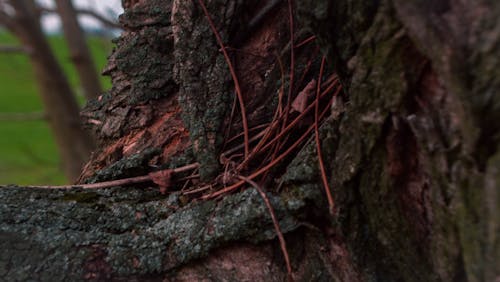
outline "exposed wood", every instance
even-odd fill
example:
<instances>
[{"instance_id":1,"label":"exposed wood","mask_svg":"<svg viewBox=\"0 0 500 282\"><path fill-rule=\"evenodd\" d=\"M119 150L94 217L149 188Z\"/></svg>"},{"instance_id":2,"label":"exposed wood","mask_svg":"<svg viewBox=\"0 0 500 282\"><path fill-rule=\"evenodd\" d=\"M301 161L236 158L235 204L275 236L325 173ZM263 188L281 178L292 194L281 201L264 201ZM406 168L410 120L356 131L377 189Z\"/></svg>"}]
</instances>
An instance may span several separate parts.
<instances>
[{"instance_id":1,"label":"exposed wood","mask_svg":"<svg viewBox=\"0 0 500 282\"><path fill-rule=\"evenodd\" d=\"M45 189L99 189L115 187L120 186L129 186L135 184L150 182L154 182L155 174L167 171L173 174L180 173L195 169L200 166L196 163L173 169L168 169L162 170L155 172L150 173L147 175L133 177L95 183L86 184L70 185L61 185L57 186L49 185L43 185L25 186L26 188ZM169 187L167 187L161 187L165 189Z\"/></svg>"}]
</instances>

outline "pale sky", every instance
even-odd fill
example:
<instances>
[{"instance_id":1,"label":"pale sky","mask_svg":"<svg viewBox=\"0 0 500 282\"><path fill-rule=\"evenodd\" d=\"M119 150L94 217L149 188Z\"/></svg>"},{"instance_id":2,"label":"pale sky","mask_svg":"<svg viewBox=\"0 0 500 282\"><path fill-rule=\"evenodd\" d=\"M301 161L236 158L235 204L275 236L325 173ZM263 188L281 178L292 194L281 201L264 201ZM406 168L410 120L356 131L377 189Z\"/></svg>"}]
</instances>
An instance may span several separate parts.
<instances>
[{"instance_id":1,"label":"pale sky","mask_svg":"<svg viewBox=\"0 0 500 282\"><path fill-rule=\"evenodd\" d=\"M102 14L110 17L121 14L123 10L121 6L121 0L73 0L73 4L77 7L86 8L91 8ZM45 15L42 20L42 24L45 30L49 32L52 32L60 30L60 21L58 15ZM100 27L100 23L91 17L87 16L83 16L79 18L81 24L88 28L95 28ZM36 0L42 5L50 7L54 7L53 0Z\"/></svg>"}]
</instances>

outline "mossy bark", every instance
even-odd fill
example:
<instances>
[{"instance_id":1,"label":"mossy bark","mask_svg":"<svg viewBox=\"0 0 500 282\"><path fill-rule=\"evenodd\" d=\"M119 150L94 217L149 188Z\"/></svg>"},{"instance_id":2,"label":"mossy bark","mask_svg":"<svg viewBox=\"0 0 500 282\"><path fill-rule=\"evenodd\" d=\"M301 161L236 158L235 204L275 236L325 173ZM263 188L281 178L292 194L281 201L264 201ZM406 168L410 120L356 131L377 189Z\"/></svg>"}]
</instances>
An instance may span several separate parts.
<instances>
[{"instance_id":1,"label":"mossy bark","mask_svg":"<svg viewBox=\"0 0 500 282\"><path fill-rule=\"evenodd\" d=\"M269 249L263 255L270 257L279 254L277 247L265 242L275 237L272 222L265 206L256 190L250 189L236 195L230 196L221 201L212 201L184 205L180 194L162 195L156 189L116 188L92 191L75 189L71 191L35 189L25 189L21 187L12 186L0 188L2 199L0 220L2 224L0 233L2 253L0 260L0 276L8 281L19 280L53 281L98 280L162 280L162 277L174 276L182 266L196 259L205 258L213 250L222 246L236 245L240 241L250 242L257 251L260 245ZM308 201L321 202L320 189L305 186L293 195L288 193L282 197L270 196L281 226L284 232L293 232L302 229L301 218L308 208ZM282 262L277 260L271 268L282 269ZM305 236L299 231L296 236Z\"/></svg>"},{"instance_id":2,"label":"mossy bark","mask_svg":"<svg viewBox=\"0 0 500 282\"><path fill-rule=\"evenodd\" d=\"M312 137L289 163L283 175L267 188L288 245L295 279L307 281L493 281L500 276L499 178L500 155L497 151L499 140L500 78L498 74L500 55L500 4L494 1L403 1L320 0L295 2L299 28L309 28L342 81L345 93L337 97L330 116L320 127L321 141L337 213L330 217L320 179L315 145ZM21 187L0 188L1 243L0 274L8 279L65 280L185 280L284 281L286 270L268 211L255 189L246 189L217 201L187 203L177 192L165 197L153 188L137 187L96 190L28 190ZM230 82L222 57L216 50L198 50L195 46L217 46L198 8L188 1L144 0L128 2L122 20L126 30L119 40L107 70L114 80L114 88L100 100L88 106L86 114L101 140L101 147L87 167L82 180L92 182L142 174L154 169L154 165L175 167L197 160L210 167L220 150L221 127L227 124L227 98ZM276 89L276 64L255 60L254 64L267 71L262 83L248 83L247 100L252 113L265 113L250 117L250 122L269 118L261 104L274 105L267 100ZM239 28L232 17L245 18L241 1L206 1L228 43ZM234 45L273 47L282 43L286 27L286 5L280 5L267 20L268 31L276 31L276 40L263 46L266 29L246 30L258 34ZM296 68L303 69L305 63L299 57ZM209 145L193 148L191 144L199 142ZM218 168L207 167L207 176ZM199 118L208 123L195 123Z\"/></svg>"},{"instance_id":3,"label":"mossy bark","mask_svg":"<svg viewBox=\"0 0 500 282\"><path fill-rule=\"evenodd\" d=\"M499 18L500 4L490 1L468 1L460 3L445 1L334 1L298 2L299 13L319 37L322 46L340 72L349 97L349 105L339 125L338 146L330 158L333 180L340 212L340 229L366 280L443 281L490 281L498 278L499 235L498 220L499 209L498 182L490 177L499 169L489 160L497 149L499 138L498 125L487 121L498 120L500 100L498 74L491 66L499 64Z\"/></svg>"}]
</instances>

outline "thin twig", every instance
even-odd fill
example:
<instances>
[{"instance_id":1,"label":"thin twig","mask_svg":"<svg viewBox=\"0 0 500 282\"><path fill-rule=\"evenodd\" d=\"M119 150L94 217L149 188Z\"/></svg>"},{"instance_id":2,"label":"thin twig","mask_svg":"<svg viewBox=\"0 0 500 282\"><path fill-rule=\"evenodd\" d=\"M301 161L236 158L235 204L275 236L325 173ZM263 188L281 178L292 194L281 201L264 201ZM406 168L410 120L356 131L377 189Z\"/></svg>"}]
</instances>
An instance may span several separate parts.
<instances>
[{"instance_id":1,"label":"thin twig","mask_svg":"<svg viewBox=\"0 0 500 282\"><path fill-rule=\"evenodd\" d=\"M224 149L225 149L227 144L231 142L231 140L228 140L232 130L232 126L237 103L237 96L235 96L233 100L233 103L231 109L230 117L227 124L224 134L224 143L222 147Z\"/></svg>"},{"instance_id":2,"label":"thin twig","mask_svg":"<svg viewBox=\"0 0 500 282\"><path fill-rule=\"evenodd\" d=\"M204 185L206 186L202 186L202 187L191 190L185 191L181 194L185 195L193 194L207 190L213 187L211 186L213 185Z\"/></svg>"},{"instance_id":3,"label":"thin twig","mask_svg":"<svg viewBox=\"0 0 500 282\"><path fill-rule=\"evenodd\" d=\"M290 55L290 69L289 88L287 109L290 109L294 85L295 63L295 53L294 48L295 50L294 43L295 39L294 38L294 23L293 6L293 2L292 0L288 0L289 23L290 35L290 42L291 46ZM286 113L283 125L286 126L287 117Z\"/></svg>"},{"instance_id":4,"label":"thin twig","mask_svg":"<svg viewBox=\"0 0 500 282\"><path fill-rule=\"evenodd\" d=\"M296 45L294 48L299 48L304 45L308 44L308 43L313 41L317 38L316 37L315 35L312 35Z\"/></svg>"},{"instance_id":5,"label":"thin twig","mask_svg":"<svg viewBox=\"0 0 500 282\"><path fill-rule=\"evenodd\" d=\"M295 126L299 121L304 115L301 114L284 129L271 141L261 150L264 151L272 145L273 147L269 150L273 153L268 154L265 159L264 164L269 158L271 162L275 159L278 154L287 143L291 135L287 133L292 129L296 127ZM320 98L327 94L337 85L335 80L321 95ZM312 109L313 104L318 105L315 100L306 110L308 113ZM270 171L266 171L262 178L266 179Z\"/></svg>"},{"instance_id":6,"label":"thin twig","mask_svg":"<svg viewBox=\"0 0 500 282\"><path fill-rule=\"evenodd\" d=\"M299 80L298 81L297 85L302 85L303 82L312 65L313 61L313 60L317 55L319 52L319 47L316 47L314 51L310 57Z\"/></svg>"},{"instance_id":7,"label":"thin twig","mask_svg":"<svg viewBox=\"0 0 500 282\"><path fill-rule=\"evenodd\" d=\"M278 117L282 115L283 113L283 106L282 104L284 91L285 79L285 72L282 60L278 54L275 54L276 59L277 59L280 71L280 80L281 78L280 85L281 83L278 98Z\"/></svg>"},{"instance_id":8,"label":"thin twig","mask_svg":"<svg viewBox=\"0 0 500 282\"><path fill-rule=\"evenodd\" d=\"M184 191L192 180L200 177L197 170L193 170L193 171L190 176L184 177L175 182L178 182L185 181L181 189L181 191Z\"/></svg>"},{"instance_id":9,"label":"thin twig","mask_svg":"<svg viewBox=\"0 0 500 282\"><path fill-rule=\"evenodd\" d=\"M323 185L326 193L329 206L330 214L334 216L334 203L327 177L322 155L321 147L321 143L319 137L319 103L321 88L321 80L323 75L324 67L326 60L324 56L321 63L320 72L318 79L316 95L315 112L314 128L315 132L315 139L319 164Z\"/></svg>"},{"instance_id":10,"label":"thin twig","mask_svg":"<svg viewBox=\"0 0 500 282\"><path fill-rule=\"evenodd\" d=\"M236 146L227 150L221 154L223 158L224 157L227 156L243 148L245 146L242 144L240 144ZM262 131L260 132L254 136L248 141L253 142L262 137L266 132L267 131Z\"/></svg>"},{"instance_id":11,"label":"thin twig","mask_svg":"<svg viewBox=\"0 0 500 282\"><path fill-rule=\"evenodd\" d=\"M239 102L243 128L244 132L244 140L245 144L244 148L245 154L245 159L248 155L249 151L249 135L248 124L246 116L246 111L244 103L243 97L237 76L221 37L217 30L203 1L204 0L197 0L202 8L204 13L211 28L214 34L223 54L230 71L235 87Z\"/></svg>"},{"instance_id":12,"label":"thin twig","mask_svg":"<svg viewBox=\"0 0 500 282\"><path fill-rule=\"evenodd\" d=\"M108 28L118 29L122 29L121 25L118 22L111 19L91 9L77 8L79 9L75 9L75 12L80 15L84 15L92 17ZM56 9L47 7L40 7L39 10L43 13L58 13Z\"/></svg>"},{"instance_id":13,"label":"thin twig","mask_svg":"<svg viewBox=\"0 0 500 282\"><path fill-rule=\"evenodd\" d=\"M289 112L291 107L293 90L294 82L294 72L295 74L294 67L295 63L294 38L294 26L293 7L292 0L288 0L289 23L290 41L290 67L289 88L287 100L287 105L284 112L284 117L282 126L282 130L287 124Z\"/></svg>"},{"instance_id":14,"label":"thin twig","mask_svg":"<svg viewBox=\"0 0 500 282\"><path fill-rule=\"evenodd\" d=\"M285 108L284 114L283 121L281 126L282 130L287 126L288 119L291 107L294 87L295 59L295 50L294 46L295 42L294 35L294 24L293 7L292 0L288 0L289 23L290 41L289 43L290 47L290 65L289 86L287 98L287 104ZM282 146L282 140L278 140L278 143L274 147L272 155L272 159L274 159L276 155Z\"/></svg>"},{"instance_id":15,"label":"thin twig","mask_svg":"<svg viewBox=\"0 0 500 282\"><path fill-rule=\"evenodd\" d=\"M266 150L272 145L276 142L282 137L295 127L296 124L301 120L315 107L316 103L316 101L312 103L298 116L286 127L274 138L270 141L263 147L262 146L261 151L265 151ZM322 93L321 98L334 88L335 84L333 84Z\"/></svg>"},{"instance_id":16,"label":"thin twig","mask_svg":"<svg viewBox=\"0 0 500 282\"><path fill-rule=\"evenodd\" d=\"M260 148L259 152L268 151L269 147L275 144L281 138L291 130L294 128L297 123L301 120L313 109L316 104L316 101L315 101L311 104L289 124L289 125L279 132L279 134L261 148ZM336 83L332 83L321 95L322 98L325 95L330 91L337 85ZM247 161L247 162L251 160L251 158L257 154L257 152L252 152L250 156ZM240 168L241 164L240 166L237 168Z\"/></svg>"},{"instance_id":17,"label":"thin twig","mask_svg":"<svg viewBox=\"0 0 500 282\"><path fill-rule=\"evenodd\" d=\"M265 124L261 124L249 129L250 132L252 132L258 129L259 129L270 126L269 125L269 123L263 123ZM240 137L241 137L245 134L242 132L230 138L227 142L228 143L230 143L234 141ZM260 134L259 132L258 134Z\"/></svg>"},{"instance_id":18,"label":"thin twig","mask_svg":"<svg viewBox=\"0 0 500 282\"><path fill-rule=\"evenodd\" d=\"M188 176L178 179L174 180L177 182L187 181L190 180L197 179L201 176L195 172L194 172L189 176Z\"/></svg>"},{"instance_id":19,"label":"thin twig","mask_svg":"<svg viewBox=\"0 0 500 282\"><path fill-rule=\"evenodd\" d=\"M194 169L191 173L191 175L189 176L184 177L176 181L177 182L185 181L184 184L185 185L182 185L181 191L184 191L187 187L189 184L189 182L194 182L191 180L195 179L200 178L200 175L198 169Z\"/></svg>"},{"instance_id":20,"label":"thin twig","mask_svg":"<svg viewBox=\"0 0 500 282\"><path fill-rule=\"evenodd\" d=\"M287 156L299 145L307 138L314 128L314 125L311 125L301 137L297 140L284 152L273 161L253 173L246 178L253 179L265 172L274 166ZM246 181L241 181L222 189L211 194L205 195L201 197L202 200L211 199L232 191L239 188ZM328 104L320 116L320 119L327 113L331 104L333 100L331 98Z\"/></svg>"},{"instance_id":21,"label":"thin twig","mask_svg":"<svg viewBox=\"0 0 500 282\"><path fill-rule=\"evenodd\" d=\"M68 185L52 186L49 185L45 186L23 186L29 188L56 189L73 189L77 188L88 189L93 189L108 188L118 186L123 186L151 181L152 179L150 175L145 175L139 176L134 177L102 182L87 184ZM174 169L170 169L172 173L179 173L195 169L199 167L199 163L195 163Z\"/></svg>"},{"instance_id":22,"label":"thin twig","mask_svg":"<svg viewBox=\"0 0 500 282\"><path fill-rule=\"evenodd\" d=\"M278 221L273 208L269 199L266 194L260 186L255 182L248 178L241 176L236 176L241 180L246 182L252 186L258 191L264 202L269 211L276 232L279 240L281 249L284 257L287 269L288 277L292 278L293 273L287 249L285 240Z\"/></svg>"},{"instance_id":23,"label":"thin twig","mask_svg":"<svg viewBox=\"0 0 500 282\"><path fill-rule=\"evenodd\" d=\"M284 68L280 58L277 54L275 55L279 65L281 77L281 84L280 89L278 95L278 105L272 120L270 124L266 130L266 134L245 159L238 165L237 170L239 171L244 168L253 157L259 152L260 152L261 148L267 141L271 136L274 131L279 125L279 120L281 116L282 118L283 113L282 100L283 100L284 86L285 81Z\"/></svg>"}]
</instances>

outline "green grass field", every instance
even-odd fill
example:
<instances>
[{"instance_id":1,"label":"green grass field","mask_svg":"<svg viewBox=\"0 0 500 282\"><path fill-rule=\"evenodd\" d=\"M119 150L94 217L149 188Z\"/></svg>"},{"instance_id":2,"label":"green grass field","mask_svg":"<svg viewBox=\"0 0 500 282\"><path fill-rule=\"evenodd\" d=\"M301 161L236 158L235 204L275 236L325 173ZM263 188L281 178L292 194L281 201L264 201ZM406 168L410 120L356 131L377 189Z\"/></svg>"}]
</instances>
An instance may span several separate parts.
<instances>
[{"instance_id":1,"label":"green grass field","mask_svg":"<svg viewBox=\"0 0 500 282\"><path fill-rule=\"evenodd\" d=\"M47 124L43 121L10 121L0 120L0 184L62 184L67 182L61 171L59 156ZM22 54L0 54L0 115L11 113L22 113L43 112L43 108L37 92L37 86L33 76L28 57ZM68 51L63 36L50 36L49 40L54 51L64 69L71 84L80 101L85 100L81 96L81 91L76 73L69 59ZM90 38L89 42L98 70L102 70L106 62L106 58L112 47L110 40L98 38ZM0 32L0 44L15 44L17 40L8 34ZM108 89L111 85L108 77L102 77L103 89Z\"/></svg>"}]
</instances>

